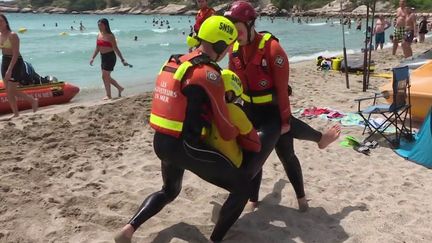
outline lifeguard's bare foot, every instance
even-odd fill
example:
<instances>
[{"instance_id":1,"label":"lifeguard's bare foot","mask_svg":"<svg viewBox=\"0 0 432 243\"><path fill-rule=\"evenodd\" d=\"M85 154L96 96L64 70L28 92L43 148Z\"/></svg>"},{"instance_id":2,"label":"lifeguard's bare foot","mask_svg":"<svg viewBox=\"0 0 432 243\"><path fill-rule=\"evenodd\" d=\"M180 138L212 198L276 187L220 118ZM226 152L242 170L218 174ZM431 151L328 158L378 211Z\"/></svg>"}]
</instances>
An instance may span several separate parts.
<instances>
[{"instance_id":1,"label":"lifeguard's bare foot","mask_svg":"<svg viewBox=\"0 0 432 243\"><path fill-rule=\"evenodd\" d=\"M318 146L320 149L324 149L325 148L333 142L335 141L339 138L341 131L341 127L338 125L334 125L334 126L329 129L329 130L322 134L321 140L318 142Z\"/></svg>"},{"instance_id":2,"label":"lifeguard's bare foot","mask_svg":"<svg viewBox=\"0 0 432 243\"><path fill-rule=\"evenodd\" d=\"M104 100L110 100L112 98L107 96L102 99Z\"/></svg>"},{"instance_id":3,"label":"lifeguard's bare foot","mask_svg":"<svg viewBox=\"0 0 432 243\"><path fill-rule=\"evenodd\" d=\"M13 119L14 118L19 117L19 114L14 114L14 115L4 118L0 119L0 121L9 121Z\"/></svg>"},{"instance_id":4,"label":"lifeguard's bare foot","mask_svg":"<svg viewBox=\"0 0 432 243\"><path fill-rule=\"evenodd\" d=\"M248 202L245 207L244 210L246 212L254 212L258 207L258 202L256 202L248 201Z\"/></svg>"},{"instance_id":5,"label":"lifeguard's bare foot","mask_svg":"<svg viewBox=\"0 0 432 243\"><path fill-rule=\"evenodd\" d=\"M134 232L132 225L128 224L127 225L123 227L121 231L117 234L116 235L114 239L115 241L115 243L131 243L132 236Z\"/></svg>"},{"instance_id":6,"label":"lifeguard's bare foot","mask_svg":"<svg viewBox=\"0 0 432 243\"><path fill-rule=\"evenodd\" d=\"M308 202L306 198L307 197L304 197L296 199L298 200L298 205L300 213L301 212L305 212L307 211L309 207Z\"/></svg>"}]
</instances>

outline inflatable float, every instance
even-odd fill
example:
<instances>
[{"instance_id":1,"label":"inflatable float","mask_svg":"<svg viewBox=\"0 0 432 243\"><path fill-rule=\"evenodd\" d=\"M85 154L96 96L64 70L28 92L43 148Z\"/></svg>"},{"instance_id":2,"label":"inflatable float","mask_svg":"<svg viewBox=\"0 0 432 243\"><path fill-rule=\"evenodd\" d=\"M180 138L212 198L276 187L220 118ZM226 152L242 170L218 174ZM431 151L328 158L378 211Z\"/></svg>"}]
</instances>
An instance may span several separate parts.
<instances>
[{"instance_id":1,"label":"inflatable float","mask_svg":"<svg viewBox=\"0 0 432 243\"><path fill-rule=\"evenodd\" d=\"M25 33L27 30L27 28L22 27L18 29L18 33Z\"/></svg>"},{"instance_id":2,"label":"inflatable float","mask_svg":"<svg viewBox=\"0 0 432 243\"><path fill-rule=\"evenodd\" d=\"M69 102L79 91L78 87L68 83L62 82L54 82L45 84L23 86L18 89L23 92L36 98L39 100L39 107L51 105L56 104L60 104ZM11 112L3 82L4 81L0 81L0 114L9 113ZM31 109L31 104L20 99L18 99L18 110Z\"/></svg>"},{"instance_id":3,"label":"inflatable float","mask_svg":"<svg viewBox=\"0 0 432 243\"><path fill-rule=\"evenodd\" d=\"M424 120L428 112L432 105L432 60L426 64L414 70L410 73L410 77L411 87L410 91L411 95L411 113L413 120ZM388 91L388 98L386 94L388 104L389 103L392 103L392 82L390 82L380 88L380 89L385 95Z\"/></svg>"}]
</instances>

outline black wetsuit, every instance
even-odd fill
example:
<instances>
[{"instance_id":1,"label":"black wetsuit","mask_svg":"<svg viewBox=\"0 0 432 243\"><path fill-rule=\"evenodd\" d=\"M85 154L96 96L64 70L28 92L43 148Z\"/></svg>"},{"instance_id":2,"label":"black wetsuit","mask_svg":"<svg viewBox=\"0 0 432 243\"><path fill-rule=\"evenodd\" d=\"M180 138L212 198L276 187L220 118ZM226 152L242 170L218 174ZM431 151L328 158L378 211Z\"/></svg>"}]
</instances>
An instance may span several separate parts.
<instances>
[{"instance_id":1,"label":"black wetsuit","mask_svg":"<svg viewBox=\"0 0 432 243\"><path fill-rule=\"evenodd\" d=\"M278 142L275 148L277 154L284 167L286 173L295 191L297 198L305 197L304 186L301 166L299 161L295 153L294 148L293 139L312 141L318 143L321 139L322 133L317 131L302 121L294 117L291 117L290 122L291 127L289 132L284 134L280 137ZM258 193L256 198L258 201Z\"/></svg>"},{"instance_id":2,"label":"black wetsuit","mask_svg":"<svg viewBox=\"0 0 432 243\"><path fill-rule=\"evenodd\" d=\"M204 104L209 104L208 98L204 90L198 86L188 86L182 90L188 100L185 120L181 137L179 139L171 136L156 132L154 136L154 150L156 154L161 160L161 166L163 181L163 186L161 190L150 195L145 199L137 213L132 218L129 223L136 229L147 220L157 213L166 205L177 197L181 190L183 175L185 169L189 170L205 180L230 192L229 197L222 207L218 221L211 237L212 241L218 241L222 240L225 234L238 218L247 202L251 192L251 174L255 174L255 172L236 168L226 157L205 145L201 140L201 129L208 125L203 116L206 112L204 108ZM251 168L258 168L255 162L249 164Z\"/></svg>"},{"instance_id":3,"label":"black wetsuit","mask_svg":"<svg viewBox=\"0 0 432 243\"><path fill-rule=\"evenodd\" d=\"M290 131L280 136L275 134L280 131L280 127L277 129L270 124L280 124L279 118L280 119L278 107L274 105L258 106L260 105L251 105L248 110L249 118L253 123L254 127L260 132L261 137L269 138L260 141L263 144L273 145L277 154L296 193L297 198L301 198L305 196L301 165L294 151L293 138L317 142L321 141L322 134L311 127L302 121L294 117L290 117ZM262 176L262 170L258 172L253 181L253 190L250 199L253 202L257 202L259 198L259 192ZM261 150L260 154L268 156L264 158L258 158L265 161L273 149L273 147L267 146Z\"/></svg>"}]
</instances>

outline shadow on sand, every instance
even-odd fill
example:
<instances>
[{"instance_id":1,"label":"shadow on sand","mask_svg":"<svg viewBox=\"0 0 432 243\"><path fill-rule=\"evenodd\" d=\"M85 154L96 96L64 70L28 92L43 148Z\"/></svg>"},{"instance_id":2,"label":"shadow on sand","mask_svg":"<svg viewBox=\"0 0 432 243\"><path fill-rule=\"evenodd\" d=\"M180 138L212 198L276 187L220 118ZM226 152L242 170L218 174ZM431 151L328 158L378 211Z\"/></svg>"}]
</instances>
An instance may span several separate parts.
<instances>
[{"instance_id":1,"label":"shadow on sand","mask_svg":"<svg viewBox=\"0 0 432 243\"><path fill-rule=\"evenodd\" d=\"M340 224L341 220L345 218L348 214L354 211L367 211L366 205L350 206L343 208L341 212L329 215L323 207L312 207L305 213L301 213L296 209L278 205L281 200L281 192L288 181L280 180L274 185L273 191L264 197L256 211L242 215L242 216L231 229L226 236L223 242L228 243L252 243L256 242L263 243L281 243L296 242L300 241L305 242L330 242L335 243L345 241L349 236ZM200 243L209 241L200 231L197 227L182 222L160 232L152 243L169 243L174 238L178 238L188 242ZM216 219L221 205L214 202L210 202L214 205L212 220Z\"/></svg>"}]
</instances>

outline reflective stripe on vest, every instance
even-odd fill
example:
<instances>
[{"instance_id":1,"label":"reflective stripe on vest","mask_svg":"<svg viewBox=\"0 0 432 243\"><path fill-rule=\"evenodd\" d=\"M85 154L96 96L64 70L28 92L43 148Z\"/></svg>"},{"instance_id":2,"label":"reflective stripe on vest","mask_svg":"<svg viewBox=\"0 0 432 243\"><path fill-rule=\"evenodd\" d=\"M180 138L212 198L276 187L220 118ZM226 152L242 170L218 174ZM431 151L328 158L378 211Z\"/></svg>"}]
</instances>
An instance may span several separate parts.
<instances>
[{"instance_id":1,"label":"reflective stripe on vest","mask_svg":"<svg viewBox=\"0 0 432 243\"><path fill-rule=\"evenodd\" d=\"M170 120L156 115L152 113L151 115L150 113L150 123L154 124L162 128L178 132L180 132L182 131L183 123L181 122Z\"/></svg>"},{"instance_id":2,"label":"reflective stripe on vest","mask_svg":"<svg viewBox=\"0 0 432 243\"><path fill-rule=\"evenodd\" d=\"M272 36L273 35L269 33L265 33L260 41L259 46L258 44L258 49L261 50L265 47L265 45L267 42ZM239 48L239 46L240 46L238 41L235 41L233 45L233 52L238 52Z\"/></svg>"},{"instance_id":3,"label":"reflective stripe on vest","mask_svg":"<svg viewBox=\"0 0 432 243\"><path fill-rule=\"evenodd\" d=\"M245 101L251 103L253 100L253 103L259 104L263 104L272 102L273 98L273 94L269 94L260 96L250 96L244 93L240 97ZM259 51L263 51L268 40L272 39L272 34L268 33L265 33L259 43L258 47ZM238 52L240 46L238 41L236 41L233 45L233 53Z\"/></svg>"},{"instance_id":4,"label":"reflective stripe on vest","mask_svg":"<svg viewBox=\"0 0 432 243\"><path fill-rule=\"evenodd\" d=\"M250 103L253 101L253 103L257 104L261 104L268 103L272 102L273 98L273 95L271 94L269 94L261 96L248 96L248 95L243 93L241 96L242 99L247 102Z\"/></svg>"},{"instance_id":5,"label":"reflective stripe on vest","mask_svg":"<svg viewBox=\"0 0 432 243\"><path fill-rule=\"evenodd\" d=\"M150 115L150 123L151 123L165 129L170 130L181 133L183 126L183 122L180 122L167 119L156 115L152 113ZM205 127L203 127L201 133L202 136L206 135L207 131Z\"/></svg>"},{"instance_id":6,"label":"reflective stripe on vest","mask_svg":"<svg viewBox=\"0 0 432 243\"><path fill-rule=\"evenodd\" d=\"M174 79L178 81L181 81L189 68L193 66L193 64L189 61L185 61L187 62L182 63L177 69L173 76Z\"/></svg>"}]
</instances>

